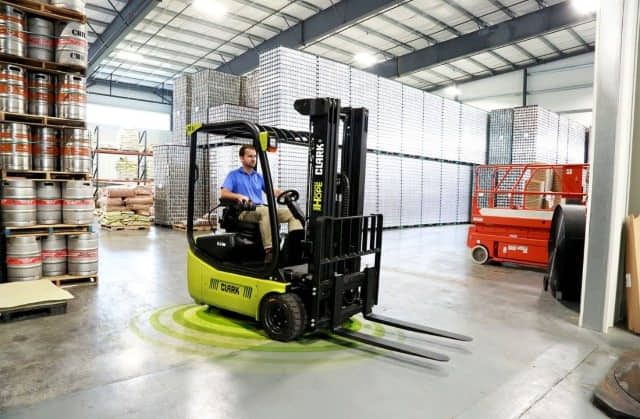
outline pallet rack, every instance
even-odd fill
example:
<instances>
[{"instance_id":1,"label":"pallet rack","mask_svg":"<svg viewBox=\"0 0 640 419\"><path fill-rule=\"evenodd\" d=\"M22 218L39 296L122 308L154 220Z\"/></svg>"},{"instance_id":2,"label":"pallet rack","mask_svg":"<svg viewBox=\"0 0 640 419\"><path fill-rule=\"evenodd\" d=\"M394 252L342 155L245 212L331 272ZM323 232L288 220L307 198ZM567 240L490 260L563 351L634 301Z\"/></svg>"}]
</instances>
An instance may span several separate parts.
<instances>
[{"instance_id":1,"label":"pallet rack","mask_svg":"<svg viewBox=\"0 0 640 419\"><path fill-rule=\"evenodd\" d=\"M70 235L96 231L93 226L89 224L81 225L56 224L52 225L36 225L25 227L5 227L2 222L2 213L0 212L0 258L4 262L7 249L7 238L23 236L39 237L51 235ZM60 21L86 23L86 16L78 12L58 7L32 0L0 0L0 4L13 6L29 14L36 15L56 21ZM55 75L76 74L86 77L86 69L78 66L61 64L50 61L12 55L0 52L0 63L6 63L18 65L27 70L47 73ZM57 129L74 128L86 128L86 121L60 118L51 116L46 116L0 111L0 123L20 123L31 126L48 127ZM91 180L91 174L56 171L22 170L14 170L3 168L0 171L0 180L9 180L26 179L36 181L55 181L62 182L70 180ZM83 276L67 275L52 277L41 277L51 281L59 287L69 283L78 284L97 284L97 275ZM3 263L0 272L0 283L7 280L7 264ZM2 193L2 182L0 182L0 196Z\"/></svg>"},{"instance_id":2,"label":"pallet rack","mask_svg":"<svg viewBox=\"0 0 640 419\"><path fill-rule=\"evenodd\" d=\"M153 156L153 152L148 150L147 135L147 131L138 132L138 144L143 146L143 151L129 150L123 150L100 147L100 135L99 125L94 129L95 147L92 154L93 158L93 182L95 186L94 193L94 198L98 199L98 191L101 186L112 184L125 183L148 184L153 182L153 179L147 178L147 158ZM131 179L101 178L99 175L99 154L110 155L137 156L137 179Z\"/></svg>"}]
</instances>

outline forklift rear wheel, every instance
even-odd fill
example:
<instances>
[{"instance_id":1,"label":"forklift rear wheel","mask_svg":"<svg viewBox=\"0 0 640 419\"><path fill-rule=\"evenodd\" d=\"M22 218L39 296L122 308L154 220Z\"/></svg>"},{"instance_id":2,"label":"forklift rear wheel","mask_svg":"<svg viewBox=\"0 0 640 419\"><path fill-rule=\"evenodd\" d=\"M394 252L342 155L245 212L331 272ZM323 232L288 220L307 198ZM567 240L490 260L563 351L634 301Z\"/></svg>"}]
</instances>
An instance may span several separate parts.
<instances>
[{"instance_id":1,"label":"forklift rear wheel","mask_svg":"<svg viewBox=\"0 0 640 419\"><path fill-rule=\"evenodd\" d=\"M274 340L286 342L297 339L305 330L307 322L307 313L303 301L298 295L291 293L268 295L262 304L261 311L261 316L263 327L269 337Z\"/></svg>"},{"instance_id":2,"label":"forklift rear wheel","mask_svg":"<svg viewBox=\"0 0 640 419\"><path fill-rule=\"evenodd\" d=\"M476 245L471 251L471 256L473 260L474 263L481 265L487 263L487 262L489 258L489 253L486 247L482 245Z\"/></svg>"}]
</instances>

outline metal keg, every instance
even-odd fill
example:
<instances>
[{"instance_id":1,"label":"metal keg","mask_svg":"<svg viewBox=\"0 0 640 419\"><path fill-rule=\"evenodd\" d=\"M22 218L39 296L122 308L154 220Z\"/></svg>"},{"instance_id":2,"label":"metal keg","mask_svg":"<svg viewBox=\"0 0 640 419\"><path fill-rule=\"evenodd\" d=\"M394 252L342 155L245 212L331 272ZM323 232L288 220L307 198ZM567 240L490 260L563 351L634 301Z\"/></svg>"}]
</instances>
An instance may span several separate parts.
<instances>
[{"instance_id":1,"label":"metal keg","mask_svg":"<svg viewBox=\"0 0 640 419\"><path fill-rule=\"evenodd\" d=\"M2 186L2 198L0 201L2 212L3 224L6 226L30 226L36 224L36 191L35 182L30 180L4 180Z\"/></svg>"},{"instance_id":2,"label":"metal keg","mask_svg":"<svg viewBox=\"0 0 640 419\"><path fill-rule=\"evenodd\" d=\"M87 181L66 181L63 185L62 189L63 205L63 222L66 224L91 224L93 221L93 212L95 208L93 197L93 190L91 182Z\"/></svg>"},{"instance_id":3,"label":"metal keg","mask_svg":"<svg viewBox=\"0 0 640 419\"><path fill-rule=\"evenodd\" d=\"M26 72L23 68L12 64L0 64L0 110L8 112L25 113L27 105Z\"/></svg>"},{"instance_id":4,"label":"metal keg","mask_svg":"<svg viewBox=\"0 0 640 419\"><path fill-rule=\"evenodd\" d=\"M61 235L49 235L41 238L41 246L42 272L43 276L56 276L66 274L67 270L67 241L65 236Z\"/></svg>"},{"instance_id":5,"label":"metal keg","mask_svg":"<svg viewBox=\"0 0 640 419\"><path fill-rule=\"evenodd\" d=\"M79 12L80 13L85 14L85 8L86 0L51 0L50 3L55 6L60 7Z\"/></svg>"},{"instance_id":6,"label":"metal keg","mask_svg":"<svg viewBox=\"0 0 640 419\"><path fill-rule=\"evenodd\" d=\"M32 146L30 142L30 131L28 125L17 123L0 123L0 167L10 170L31 170L31 156Z\"/></svg>"},{"instance_id":7,"label":"metal keg","mask_svg":"<svg viewBox=\"0 0 640 419\"><path fill-rule=\"evenodd\" d=\"M31 140L33 153L32 158L32 165L34 170L57 171L59 167L60 157L60 141L59 132L57 129L45 127L33 127Z\"/></svg>"},{"instance_id":8,"label":"metal keg","mask_svg":"<svg viewBox=\"0 0 640 419\"><path fill-rule=\"evenodd\" d=\"M56 41L55 60L57 63L77 66L86 70L87 66L88 45L85 24L74 22L58 22L56 25L56 33L57 37Z\"/></svg>"},{"instance_id":9,"label":"metal keg","mask_svg":"<svg viewBox=\"0 0 640 419\"><path fill-rule=\"evenodd\" d=\"M28 77L28 87L29 113L34 115L47 116L54 116L54 92L51 75L44 73L30 73Z\"/></svg>"},{"instance_id":10,"label":"metal keg","mask_svg":"<svg viewBox=\"0 0 640 419\"><path fill-rule=\"evenodd\" d=\"M36 189L36 198L37 220L37 224L60 224L62 221L62 205L61 186L59 182L38 182Z\"/></svg>"},{"instance_id":11,"label":"metal keg","mask_svg":"<svg viewBox=\"0 0 640 419\"><path fill-rule=\"evenodd\" d=\"M66 172L83 173L90 173L92 169L91 147L89 131L85 129L75 128L77 129L65 129L63 133L62 146L62 157L61 164L62 170Z\"/></svg>"},{"instance_id":12,"label":"metal keg","mask_svg":"<svg viewBox=\"0 0 640 419\"><path fill-rule=\"evenodd\" d=\"M68 273L71 275L93 275L97 274L98 268L98 237L97 233L84 233L78 235L68 236L68 243L67 253Z\"/></svg>"},{"instance_id":13,"label":"metal keg","mask_svg":"<svg viewBox=\"0 0 640 419\"><path fill-rule=\"evenodd\" d=\"M58 83L56 87L56 116L61 118L85 120L86 116L86 103L87 99L86 86L86 79L80 76L71 74L62 76L58 76Z\"/></svg>"},{"instance_id":14,"label":"metal keg","mask_svg":"<svg viewBox=\"0 0 640 419\"><path fill-rule=\"evenodd\" d=\"M28 34L27 35L27 56L41 60L52 61L54 60L54 25L52 21L34 16L29 16L27 19Z\"/></svg>"},{"instance_id":15,"label":"metal keg","mask_svg":"<svg viewBox=\"0 0 640 419\"><path fill-rule=\"evenodd\" d=\"M13 237L7 239L7 273L9 282L18 281L34 280L42 278L42 267L40 241L33 237L26 237Z\"/></svg>"},{"instance_id":16,"label":"metal keg","mask_svg":"<svg viewBox=\"0 0 640 419\"><path fill-rule=\"evenodd\" d=\"M24 57L25 53L26 35L24 31L25 15L23 11L12 6L6 5L0 5L0 52Z\"/></svg>"}]
</instances>

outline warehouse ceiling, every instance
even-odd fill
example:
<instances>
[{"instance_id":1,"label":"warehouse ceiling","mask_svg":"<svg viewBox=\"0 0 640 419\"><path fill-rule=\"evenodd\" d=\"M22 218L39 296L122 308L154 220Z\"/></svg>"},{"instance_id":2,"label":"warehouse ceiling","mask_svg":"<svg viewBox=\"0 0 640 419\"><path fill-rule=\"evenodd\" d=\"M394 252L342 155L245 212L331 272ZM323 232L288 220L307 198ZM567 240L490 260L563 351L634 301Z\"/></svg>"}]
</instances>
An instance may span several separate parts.
<instances>
[{"instance_id":1,"label":"warehouse ceiling","mask_svg":"<svg viewBox=\"0 0 640 419\"><path fill-rule=\"evenodd\" d=\"M171 88L173 79L184 72L193 72L206 68L220 68L226 71L243 72L255 64L255 51L281 39L298 42L301 37L305 45L293 45L311 53L386 75L382 66L393 67L392 76L409 85L428 90L432 90L452 84L481 78L594 50L595 38L595 16L589 13L574 24L562 25L510 42L447 58L445 62L431 61L422 66L420 53L435 55L428 48L445 47L457 39L470 45L474 38L495 25L507 24L531 13L541 13L546 8L562 7L563 0L407 0L403 1L357 0L315 0L311 1L281 0L258 1L248 0L87 0L87 11L91 48L89 73L92 80L104 80L145 88ZM413 57L411 71L400 71L400 60ZM339 14L340 25L331 26L331 18ZM305 35L313 31L317 36L308 40ZM301 36L296 35L295 28L303 26ZM296 25L306 20L305 26ZM318 29L318 23L327 27Z\"/></svg>"}]
</instances>

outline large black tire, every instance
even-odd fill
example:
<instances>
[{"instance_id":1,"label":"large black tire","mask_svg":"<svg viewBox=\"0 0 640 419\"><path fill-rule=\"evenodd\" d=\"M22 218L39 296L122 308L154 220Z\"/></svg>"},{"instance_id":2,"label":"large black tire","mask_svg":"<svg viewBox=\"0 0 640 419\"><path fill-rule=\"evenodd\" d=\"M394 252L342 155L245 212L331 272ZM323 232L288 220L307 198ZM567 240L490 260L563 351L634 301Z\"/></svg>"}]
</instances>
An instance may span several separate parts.
<instances>
[{"instance_id":1,"label":"large black tire","mask_svg":"<svg viewBox=\"0 0 640 419\"><path fill-rule=\"evenodd\" d=\"M269 337L274 340L286 342L297 339L305 331L307 324L307 314L306 309L302 300L298 295L291 293L277 294L267 296L261 306L261 319L263 327Z\"/></svg>"}]
</instances>

